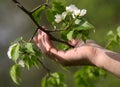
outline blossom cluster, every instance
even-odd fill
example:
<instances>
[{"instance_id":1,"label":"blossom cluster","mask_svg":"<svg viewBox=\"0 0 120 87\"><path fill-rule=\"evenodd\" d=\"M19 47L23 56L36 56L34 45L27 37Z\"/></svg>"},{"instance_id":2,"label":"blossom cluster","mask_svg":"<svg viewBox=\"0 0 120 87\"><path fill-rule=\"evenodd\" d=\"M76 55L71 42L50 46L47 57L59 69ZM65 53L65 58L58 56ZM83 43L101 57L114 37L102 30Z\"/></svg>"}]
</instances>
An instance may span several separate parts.
<instances>
[{"instance_id":1,"label":"blossom cluster","mask_svg":"<svg viewBox=\"0 0 120 87\"><path fill-rule=\"evenodd\" d=\"M55 17L55 22L58 23L59 23L65 19L68 13L71 13L73 19L78 18L76 17L81 17L85 15L87 11L86 9L81 9L83 10L78 9L75 5L68 5L70 6L66 6L66 11L61 14L56 14Z\"/></svg>"}]
</instances>

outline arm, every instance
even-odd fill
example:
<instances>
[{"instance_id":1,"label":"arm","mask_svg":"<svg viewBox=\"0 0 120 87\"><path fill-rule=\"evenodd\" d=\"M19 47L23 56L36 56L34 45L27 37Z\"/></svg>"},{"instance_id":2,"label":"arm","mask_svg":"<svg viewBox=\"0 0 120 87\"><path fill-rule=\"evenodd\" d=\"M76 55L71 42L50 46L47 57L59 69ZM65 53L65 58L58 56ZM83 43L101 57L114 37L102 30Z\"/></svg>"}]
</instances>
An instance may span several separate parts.
<instances>
[{"instance_id":1,"label":"arm","mask_svg":"<svg viewBox=\"0 0 120 87\"><path fill-rule=\"evenodd\" d=\"M100 49L102 50L98 50L96 57L98 61L99 62L96 64L100 64L97 66L108 71L119 77L120 77L120 54L115 52L110 51L105 49L104 50Z\"/></svg>"},{"instance_id":2,"label":"arm","mask_svg":"<svg viewBox=\"0 0 120 87\"><path fill-rule=\"evenodd\" d=\"M68 66L85 65L91 65L96 66L100 68L102 68L120 77L120 68L119 70L120 64L120 54L113 52L103 48L95 43L96 42L91 41L87 41L85 44L83 41L73 40L69 42L69 43L75 47L76 48L73 48L69 50L65 51L61 50L57 50L53 45L51 41L47 35L47 34L39 30L38 33L38 34L35 38L34 36L34 40L36 44L41 50L44 53L50 57L51 59L56 60L62 64Z\"/></svg>"}]
</instances>

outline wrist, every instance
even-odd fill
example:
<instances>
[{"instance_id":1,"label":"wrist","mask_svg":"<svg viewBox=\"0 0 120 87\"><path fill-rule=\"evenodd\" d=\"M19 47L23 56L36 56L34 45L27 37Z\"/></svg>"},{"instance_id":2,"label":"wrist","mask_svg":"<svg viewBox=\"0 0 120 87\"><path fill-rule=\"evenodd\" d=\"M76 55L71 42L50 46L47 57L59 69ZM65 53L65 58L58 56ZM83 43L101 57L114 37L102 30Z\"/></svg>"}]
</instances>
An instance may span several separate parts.
<instances>
[{"instance_id":1,"label":"wrist","mask_svg":"<svg viewBox=\"0 0 120 87\"><path fill-rule=\"evenodd\" d=\"M106 62L105 57L106 57L105 52L109 51L108 50L103 48L95 48L93 56L94 64L96 66L100 68L103 68L104 66L105 60Z\"/></svg>"}]
</instances>

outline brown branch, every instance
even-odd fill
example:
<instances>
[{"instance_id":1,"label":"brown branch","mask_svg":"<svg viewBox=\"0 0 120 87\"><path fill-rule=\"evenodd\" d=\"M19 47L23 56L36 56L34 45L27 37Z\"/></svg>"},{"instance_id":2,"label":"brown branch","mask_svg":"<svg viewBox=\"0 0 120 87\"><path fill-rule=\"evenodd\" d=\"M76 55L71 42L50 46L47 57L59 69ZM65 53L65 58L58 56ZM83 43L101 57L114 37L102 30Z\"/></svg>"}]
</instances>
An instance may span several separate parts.
<instances>
[{"instance_id":1,"label":"brown branch","mask_svg":"<svg viewBox=\"0 0 120 87\"><path fill-rule=\"evenodd\" d=\"M48 36L49 36L51 40L56 41L58 42L63 43L71 47L73 47L73 46L69 44L69 43L62 40L60 40L51 35L49 31L45 30L43 27L38 24L31 13L31 12L28 11L25 7L20 4L21 3L16 0L12 0L20 9L28 15L37 27L34 33L30 39L29 41L31 41L37 32L38 28L39 29L45 32L45 34L46 32Z\"/></svg>"},{"instance_id":2,"label":"brown branch","mask_svg":"<svg viewBox=\"0 0 120 87\"><path fill-rule=\"evenodd\" d=\"M49 75L51 71L49 71L51 70L47 68L42 61L38 58L37 59L38 61L47 72Z\"/></svg>"},{"instance_id":3,"label":"brown branch","mask_svg":"<svg viewBox=\"0 0 120 87\"><path fill-rule=\"evenodd\" d=\"M39 25L34 18L31 13L32 12L30 12L23 6L16 0L13 0L14 3L24 12L28 15L35 24L37 27L38 29L39 27L42 31L46 32L45 29L41 28L43 27Z\"/></svg>"},{"instance_id":4,"label":"brown branch","mask_svg":"<svg viewBox=\"0 0 120 87\"><path fill-rule=\"evenodd\" d=\"M36 34L38 30L38 28L36 29L35 30L33 34L29 40L28 42L31 42Z\"/></svg>"}]
</instances>

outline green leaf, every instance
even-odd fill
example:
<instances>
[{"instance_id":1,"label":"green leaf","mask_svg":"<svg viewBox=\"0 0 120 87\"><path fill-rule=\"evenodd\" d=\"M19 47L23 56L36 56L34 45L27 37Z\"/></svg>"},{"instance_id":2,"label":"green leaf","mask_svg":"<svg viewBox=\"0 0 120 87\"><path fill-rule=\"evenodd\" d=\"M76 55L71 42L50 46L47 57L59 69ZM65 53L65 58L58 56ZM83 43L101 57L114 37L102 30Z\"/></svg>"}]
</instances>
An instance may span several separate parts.
<instances>
[{"instance_id":1,"label":"green leaf","mask_svg":"<svg viewBox=\"0 0 120 87\"><path fill-rule=\"evenodd\" d=\"M114 36L114 34L112 30L110 30L107 34L107 36Z\"/></svg>"},{"instance_id":2,"label":"green leaf","mask_svg":"<svg viewBox=\"0 0 120 87\"><path fill-rule=\"evenodd\" d=\"M23 61L24 61L25 65L26 66L28 70L33 66L36 66L36 68L39 68L39 64L37 58L39 58L35 55L25 55L25 53L22 57Z\"/></svg>"},{"instance_id":3,"label":"green leaf","mask_svg":"<svg viewBox=\"0 0 120 87\"><path fill-rule=\"evenodd\" d=\"M64 75L61 73L52 73L49 78L45 77L42 79L42 87L67 87L65 83L64 82Z\"/></svg>"},{"instance_id":4,"label":"green leaf","mask_svg":"<svg viewBox=\"0 0 120 87\"><path fill-rule=\"evenodd\" d=\"M11 56L13 61L16 62L19 57L19 55L20 51L19 53L20 48L20 44L13 44L11 47Z\"/></svg>"},{"instance_id":5,"label":"green leaf","mask_svg":"<svg viewBox=\"0 0 120 87\"><path fill-rule=\"evenodd\" d=\"M27 53L28 52L34 53L33 46L33 44L31 43L26 43L25 48L27 49Z\"/></svg>"},{"instance_id":6,"label":"green leaf","mask_svg":"<svg viewBox=\"0 0 120 87\"><path fill-rule=\"evenodd\" d=\"M58 47L57 48L60 50L66 50L70 47L64 44L60 44L56 46Z\"/></svg>"},{"instance_id":7,"label":"green leaf","mask_svg":"<svg viewBox=\"0 0 120 87\"><path fill-rule=\"evenodd\" d=\"M40 22L40 17L46 6L44 5L41 6L41 7L32 14L34 18L39 25Z\"/></svg>"},{"instance_id":8,"label":"green leaf","mask_svg":"<svg viewBox=\"0 0 120 87\"><path fill-rule=\"evenodd\" d=\"M33 63L31 59L31 56L27 55L23 55L23 57L22 57L26 67L27 67L28 70L32 67Z\"/></svg>"},{"instance_id":9,"label":"green leaf","mask_svg":"<svg viewBox=\"0 0 120 87\"><path fill-rule=\"evenodd\" d=\"M120 37L120 26L118 26L117 31L118 36Z\"/></svg>"},{"instance_id":10,"label":"green leaf","mask_svg":"<svg viewBox=\"0 0 120 87\"><path fill-rule=\"evenodd\" d=\"M51 9L47 9L46 13L47 19L49 22L53 24L54 22L55 17L54 16L53 11Z\"/></svg>"},{"instance_id":11,"label":"green leaf","mask_svg":"<svg viewBox=\"0 0 120 87\"><path fill-rule=\"evenodd\" d=\"M74 29L77 30L87 30L94 29L94 26L87 21L82 21L81 24L74 26Z\"/></svg>"},{"instance_id":12,"label":"green leaf","mask_svg":"<svg viewBox=\"0 0 120 87\"><path fill-rule=\"evenodd\" d=\"M52 6L52 10L59 14L60 14L65 11L65 9L64 4L63 6L61 2L53 2Z\"/></svg>"},{"instance_id":13,"label":"green leaf","mask_svg":"<svg viewBox=\"0 0 120 87\"><path fill-rule=\"evenodd\" d=\"M69 40L73 39L74 30L70 31L67 35L67 39Z\"/></svg>"},{"instance_id":14,"label":"green leaf","mask_svg":"<svg viewBox=\"0 0 120 87\"><path fill-rule=\"evenodd\" d=\"M68 31L62 31L60 32L61 34L61 39L65 40L65 41L69 40L67 38L67 35Z\"/></svg>"},{"instance_id":15,"label":"green leaf","mask_svg":"<svg viewBox=\"0 0 120 87\"><path fill-rule=\"evenodd\" d=\"M48 85L47 78L45 76L42 80L42 87L50 87Z\"/></svg>"},{"instance_id":16,"label":"green leaf","mask_svg":"<svg viewBox=\"0 0 120 87\"><path fill-rule=\"evenodd\" d=\"M74 76L75 76L75 83L77 86L78 87L94 87L94 81L98 79L98 77L106 75L102 72L104 71L100 71L102 70L96 67L88 66L84 66L86 67L82 67L79 71L76 72Z\"/></svg>"},{"instance_id":17,"label":"green leaf","mask_svg":"<svg viewBox=\"0 0 120 87\"><path fill-rule=\"evenodd\" d=\"M10 75L13 81L17 84L19 84L20 80L21 82L20 73L20 65L16 64L17 65L13 65L10 70Z\"/></svg>"}]
</instances>

